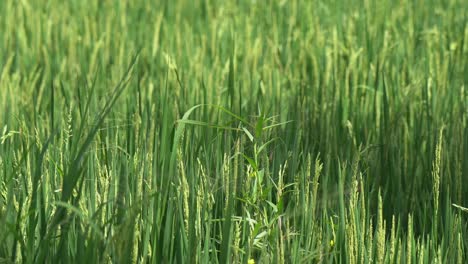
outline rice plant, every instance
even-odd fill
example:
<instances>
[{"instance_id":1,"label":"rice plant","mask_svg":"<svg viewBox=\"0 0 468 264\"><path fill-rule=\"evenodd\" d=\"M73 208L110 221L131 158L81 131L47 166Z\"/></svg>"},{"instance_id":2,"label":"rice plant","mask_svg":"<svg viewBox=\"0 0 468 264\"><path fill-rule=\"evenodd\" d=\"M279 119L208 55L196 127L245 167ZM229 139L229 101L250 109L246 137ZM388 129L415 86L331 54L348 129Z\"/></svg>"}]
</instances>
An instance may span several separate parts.
<instances>
[{"instance_id":1,"label":"rice plant","mask_svg":"<svg viewBox=\"0 0 468 264\"><path fill-rule=\"evenodd\" d=\"M6 0L0 2L0 200L0 263L465 263L468 259L468 187L468 92L468 4L461 0L436 1L432 0L378 1L366 0L208 1L111 1Z\"/></svg>"}]
</instances>

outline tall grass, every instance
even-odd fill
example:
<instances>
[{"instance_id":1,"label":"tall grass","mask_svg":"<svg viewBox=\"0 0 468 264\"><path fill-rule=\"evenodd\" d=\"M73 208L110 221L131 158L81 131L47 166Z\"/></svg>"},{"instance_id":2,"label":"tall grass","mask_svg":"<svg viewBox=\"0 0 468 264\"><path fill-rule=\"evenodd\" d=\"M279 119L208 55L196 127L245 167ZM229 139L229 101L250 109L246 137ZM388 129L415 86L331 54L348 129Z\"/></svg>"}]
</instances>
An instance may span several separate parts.
<instances>
[{"instance_id":1,"label":"tall grass","mask_svg":"<svg viewBox=\"0 0 468 264\"><path fill-rule=\"evenodd\" d=\"M439 1L300 1L156 1L5 1L0 2L0 175L0 262L51 263L335 263L464 263L468 260L467 225L468 189L463 187L468 178L468 51L467 4L463 0Z\"/></svg>"}]
</instances>

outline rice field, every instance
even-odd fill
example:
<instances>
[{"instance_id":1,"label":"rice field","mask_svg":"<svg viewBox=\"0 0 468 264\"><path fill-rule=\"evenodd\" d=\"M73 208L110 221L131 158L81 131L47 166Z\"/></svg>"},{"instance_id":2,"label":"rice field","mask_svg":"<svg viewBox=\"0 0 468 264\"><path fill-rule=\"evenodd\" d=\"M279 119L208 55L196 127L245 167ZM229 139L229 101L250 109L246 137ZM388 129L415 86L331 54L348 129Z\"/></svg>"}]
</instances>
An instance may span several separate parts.
<instances>
[{"instance_id":1,"label":"rice field","mask_svg":"<svg viewBox=\"0 0 468 264\"><path fill-rule=\"evenodd\" d=\"M230 1L56 0L2 0L0 10L0 263L399 263L468 263L468 4L462 0L348 0Z\"/></svg>"}]
</instances>

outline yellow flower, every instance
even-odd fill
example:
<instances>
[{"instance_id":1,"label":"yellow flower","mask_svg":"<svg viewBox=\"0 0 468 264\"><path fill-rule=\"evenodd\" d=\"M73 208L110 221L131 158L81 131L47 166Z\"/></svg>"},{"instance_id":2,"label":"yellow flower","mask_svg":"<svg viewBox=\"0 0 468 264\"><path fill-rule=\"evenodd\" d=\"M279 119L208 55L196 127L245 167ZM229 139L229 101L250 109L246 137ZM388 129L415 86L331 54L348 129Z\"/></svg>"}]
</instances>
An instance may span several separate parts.
<instances>
[{"instance_id":1,"label":"yellow flower","mask_svg":"<svg viewBox=\"0 0 468 264\"><path fill-rule=\"evenodd\" d=\"M253 259L249 259L247 263L250 264L255 264L255 260Z\"/></svg>"},{"instance_id":2,"label":"yellow flower","mask_svg":"<svg viewBox=\"0 0 468 264\"><path fill-rule=\"evenodd\" d=\"M332 247L333 248L335 243L334 240L330 240L330 247Z\"/></svg>"}]
</instances>

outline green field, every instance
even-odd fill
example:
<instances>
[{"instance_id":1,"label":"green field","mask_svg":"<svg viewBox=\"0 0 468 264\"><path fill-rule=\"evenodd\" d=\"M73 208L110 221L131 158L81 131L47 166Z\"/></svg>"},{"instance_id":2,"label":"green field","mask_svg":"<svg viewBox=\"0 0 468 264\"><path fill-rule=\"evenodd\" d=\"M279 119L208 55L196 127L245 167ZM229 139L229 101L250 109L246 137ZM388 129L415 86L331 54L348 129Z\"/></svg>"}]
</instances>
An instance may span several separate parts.
<instances>
[{"instance_id":1,"label":"green field","mask_svg":"<svg viewBox=\"0 0 468 264\"><path fill-rule=\"evenodd\" d=\"M468 3L463 0L333 0L329 1L307 0L272 1L256 0L193 0L155 1L133 0L0 0L0 263L401 263L468 263Z\"/></svg>"}]
</instances>

